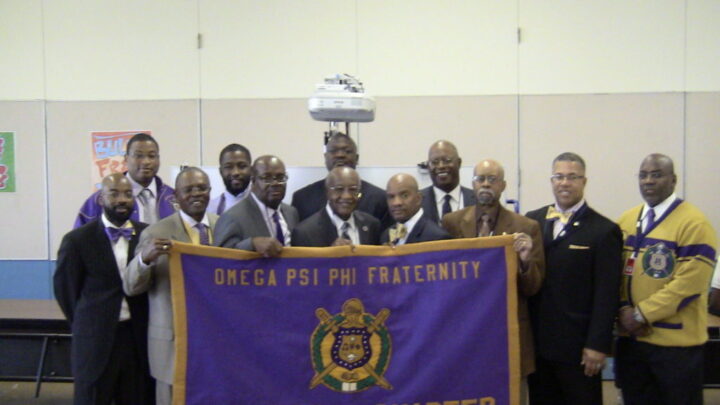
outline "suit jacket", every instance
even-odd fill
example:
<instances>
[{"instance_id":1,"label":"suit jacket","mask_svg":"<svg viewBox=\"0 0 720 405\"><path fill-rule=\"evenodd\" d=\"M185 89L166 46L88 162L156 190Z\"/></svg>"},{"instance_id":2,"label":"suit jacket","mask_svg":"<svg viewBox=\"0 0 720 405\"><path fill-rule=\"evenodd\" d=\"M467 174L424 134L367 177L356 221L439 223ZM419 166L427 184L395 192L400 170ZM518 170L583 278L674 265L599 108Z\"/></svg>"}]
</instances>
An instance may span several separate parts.
<instances>
[{"instance_id":1,"label":"suit jacket","mask_svg":"<svg viewBox=\"0 0 720 405\"><path fill-rule=\"evenodd\" d=\"M424 216L438 224L441 222L438 212L436 200L437 198L432 185L421 190L421 193L423 198L422 203L422 207L424 211ZM477 199L472 189L461 186L461 191L464 207L461 208L472 206L477 203Z\"/></svg>"},{"instance_id":2,"label":"suit jacket","mask_svg":"<svg viewBox=\"0 0 720 405\"><path fill-rule=\"evenodd\" d=\"M142 265L140 252L156 238L164 238L187 243L191 242L179 213L175 213L146 228L141 235L137 250L138 254L131 260L123 273L123 287L126 293L130 295L142 294L147 291L149 302L148 350L151 376L167 384L173 384L175 351L174 338L174 332L168 257L164 255L159 257L155 263L148 266ZM217 219L216 215L208 213L211 232L214 227Z\"/></svg>"},{"instance_id":3,"label":"suit jacket","mask_svg":"<svg viewBox=\"0 0 720 405\"><path fill-rule=\"evenodd\" d=\"M135 297L125 297L121 279L111 242L105 233L105 228L101 219L96 219L66 234L63 239L59 248L56 269L53 277L54 291L57 302L70 323L73 336L71 346L71 365L74 378L79 381L94 382L99 378L107 366L112 349L123 297L127 298L135 337L141 361L147 365L148 296L144 293ZM141 232L147 225L132 221L135 233L129 241L128 261L132 258Z\"/></svg>"},{"instance_id":4,"label":"suit jacket","mask_svg":"<svg viewBox=\"0 0 720 405\"><path fill-rule=\"evenodd\" d=\"M254 250L252 243L252 237L270 237L271 233L266 224L263 215L253 197L249 196L223 213L218 220L214 233L214 245L217 246L251 251ZM297 211L291 206L281 203L279 209L284 218L290 233L299 221Z\"/></svg>"},{"instance_id":5,"label":"suit jacket","mask_svg":"<svg viewBox=\"0 0 720 405\"><path fill-rule=\"evenodd\" d=\"M423 215L415 224L407 237L405 244L448 239L452 239L448 233L436 223ZM382 232L380 240L381 245L389 242L389 228Z\"/></svg>"},{"instance_id":6,"label":"suit jacket","mask_svg":"<svg viewBox=\"0 0 720 405\"><path fill-rule=\"evenodd\" d=\"M390 225L393 221L388 212L387 199L385 191L374 185L365 181L361 181L361 196L358 203L357 210L365 212L377 218L381 223L383 229ZM325 179L318 181L298 190L293 194L292 205L297 209L300 221L303 221L325 207L327 202L325 192Z\"/></svg>"},{"instance_id":7,"label":"suit jacket","mask_svg":"<svg viewBox=\"0 0 720 405\"><path fill-rule=\"evenodd\" d=\"M331 220L325 208L323 208L310 217L303 221L293 230L292 237L292 246L317 247L329 247L338 237L337 229ZM378 245L380 236L380 222L374 217L366 213L357 210L352 213L358 231L361 245Z\"/></svg>"},{"instance_id":8,"label":"suit jacket","mask_svg":"<svg viewBox=\"0 0 720 405\"><path fill-rule=\"evenodd\" d=\"M520 331L521 369L522 375L526 376L534 371L535 367L532 332L529 316L527 302L528 298L538 292L543 281L545 270L545 266L543 250L543 241L539 225L536 221L519 215L500 206L494 230L494 235L510 234L518 232L526 233L532 238L533 246L529 260L528 267L525 271L518 274L518 316ZM455 238L472 238L478 235L478 225L476 219L476 205L474 205L445 215L442 220L443 227Z\"/></svg>"},{"instance_id":9,"label":"suit jacket","mask_svg":"<svg viewBox=\"0 0 720 405\"><path fill-rule=\"evenodd\" d=\"M622 261L622 235L618 226L592 209L586 204L577 211L566 226L564 233L553 239L553 221L546 221L545 217L549 206L527 213L528 217L539 222L544 236L544 246L547 269L545 281L539 293L531 298L529 302L537 355L550 360L578 365L582 357L582 349L587 347L607 354L611 353L613 324L618 309Z\"/></svg>"},{"instance_id":10,"label":"suit jacket","mask_svg":"<svg viewBox=\"0 0 720 405\"><path fill-rule=\"evenodd\" d=\"M158 218L160 219L168 216L172 214L176 211L175 206L176 202L173 188L165 185L159 177L155 176L158 193L156 200L158 208ZM77 228L88 222L98 218L102 215L103 210L99 201L100 191L95 191L84 203L81 207L77 216L73 227ZM139 213L137 200L133 204L133 208L130 219L135 221L139 221Z\"/></svg>"}]
</instances>

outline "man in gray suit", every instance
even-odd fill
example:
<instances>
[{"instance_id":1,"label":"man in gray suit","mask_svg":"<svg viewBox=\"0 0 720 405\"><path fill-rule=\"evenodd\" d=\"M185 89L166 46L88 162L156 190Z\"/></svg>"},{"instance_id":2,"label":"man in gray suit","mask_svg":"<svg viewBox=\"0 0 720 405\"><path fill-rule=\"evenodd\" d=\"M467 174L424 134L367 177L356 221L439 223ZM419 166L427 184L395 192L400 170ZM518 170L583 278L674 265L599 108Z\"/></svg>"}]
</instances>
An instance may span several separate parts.
<instances>
[{"instance_id":1,"label":"man in gray suit","mask_svg":"<svg viewBox=\"0 0 720 405\"><path fill-rule=\"evenodd\" d=\"M286 186L288 178L284 164L278 157L266 155L256 159L252 168L252 182L251 195L222 214L218 221L214 234L215 238L214 242L216 246L246 250L256 251L267 257L275 257L279 255L283 247L291 245L291 233L298 221L298 214L295 208L282 202L286 192Z\"/></svg>"},{"instance_id":2,"label":"man in gray suit","mask_svg":"<svg viewBox=\"0 0 720 405\"><path fill-rule=\"evenodd\" d=\"M177 177L175 185L175 196L181 209L174 214L159 221L142 232L137 250L140 252L123 271L123 288L128 295L136 295L147 291L149 299L148 351L151 375L156 379L156 397L158 405L169 405L172 401L172 385L175 367L174 363L175 345L168 258L168 253L173 241L209 245L211 236L217 217L206 211L210 198L210 183L207 175L199 168L191 167L183 170Z\"/></svg>"},{"instance_id":3,"label":"man in gray suit","mask_svg":"<svg viewBox=\"0 0 720 405\"><path fill-rule=\"evenodd\" d=\"M325 192L327 200L327 204L314 214L300 223L293 232L293 246L320 247L348 245L378 245L380 236L380 221L371 215L356 209L361 195L361 181L359 175L352 167L336 167L330 171L325 181Z\"/></svg>"},{"instance_id":4,"label":"man in gray suit","mask_svg":"<svg viewBox=\"0 0 720 405\"><path fill-rule=\"evenodd\" d=\"M439 224L445 214L467 207L475 205L477 201L473 190L459 185L459 173L462 161L454 144L445 140L439 140L430 146L427 164L433 185L421 190L423 200L422 204L425 217Z\"/></svg>"}]
</instances>

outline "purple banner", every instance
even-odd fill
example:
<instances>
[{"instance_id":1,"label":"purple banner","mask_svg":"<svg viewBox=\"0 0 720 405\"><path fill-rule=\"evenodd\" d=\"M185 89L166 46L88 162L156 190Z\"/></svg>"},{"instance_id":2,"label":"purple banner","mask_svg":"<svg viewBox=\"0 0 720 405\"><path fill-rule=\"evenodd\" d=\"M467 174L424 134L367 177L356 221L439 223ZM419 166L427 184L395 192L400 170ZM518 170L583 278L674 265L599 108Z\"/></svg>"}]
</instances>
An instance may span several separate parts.
<instances>
[{"instance_id":1,"label":"purple banner","mask_svg":"<svg viewBox=\"0 0 720 405\"><path fill-rule=\"evenodd\" d=\"M181 245L173 255L172 282L178 354L174 393L176 403L197 404L392 404L514 404L517 397L512 393L519 383L517 339L516 332L515 279L516 263L510 249L511 237L492 238L424 243L391 249L387 247L358 247L353 254L349 248L286 248L281 259L265 259L237 251Z\"/></svg>"}]
</instances>

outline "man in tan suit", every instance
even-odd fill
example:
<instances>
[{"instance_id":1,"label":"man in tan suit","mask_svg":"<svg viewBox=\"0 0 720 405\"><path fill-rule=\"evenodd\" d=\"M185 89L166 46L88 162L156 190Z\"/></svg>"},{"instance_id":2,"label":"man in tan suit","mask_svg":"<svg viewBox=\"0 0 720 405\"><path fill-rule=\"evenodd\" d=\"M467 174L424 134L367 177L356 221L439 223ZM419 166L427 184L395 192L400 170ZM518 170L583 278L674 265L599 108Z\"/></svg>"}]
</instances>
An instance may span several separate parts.
<instances>
[{"instance_id":1,"label":"man in tan suit","mask_svg":"<svg viewBox=\"0 0 720 405\"><path fill-rule=\"evenodd\" d=\"M501 206L499 202L502 193L505 189L504 170L500 164L493 160L484 160L476 165L474 170L473 187L478 202L474 205L448 214L442 218L442 226L455 238L469 238L510 234L514 235L514 249L518 254L520 264L518 270L518 317L520 330L521 372L524 388L527 375L533 372L535 367L532 334L526 298L537 293L541 286L544 275L544 259L542 233L537 222L508 210Z\"/></svg>"},{"instance_id":2,"label":"man in tan suit","mask_svg":"<svg viewBox=\"0 0 720 405\"><path fill-rule=\"evenodd\" d=\"M177 177L175 185L175 195L180 207L179 211L143 230L136 252L139 252L123 271L123 288L128 295L136 295L147 291L149 300L148 352L151 374L156 380L156 405L168 405L172 403L172 386L174 371L175 340L169 271L168 254L173 241L197 244L210 245L217 216L206 211L210 198L210 182L207 175L199 168L190 167L183 170Z\"/></svg>"}]
</instances>

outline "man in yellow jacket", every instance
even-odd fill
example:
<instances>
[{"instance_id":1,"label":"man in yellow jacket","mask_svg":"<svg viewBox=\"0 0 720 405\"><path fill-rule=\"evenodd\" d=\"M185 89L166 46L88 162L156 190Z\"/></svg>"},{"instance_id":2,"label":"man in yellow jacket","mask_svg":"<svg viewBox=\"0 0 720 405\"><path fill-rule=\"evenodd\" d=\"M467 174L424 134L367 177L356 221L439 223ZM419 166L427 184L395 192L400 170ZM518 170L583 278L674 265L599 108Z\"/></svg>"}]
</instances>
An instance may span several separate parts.
<instances>
[{"instance_id":1,"label":"man in yellow jacket","mask_svg":"<svg viewBox=\"0 0 720 405\"><path fill-rule=\"evenodd\" d=\"M622 391L625 405L649 404L702 405L703 363L703 346L707 339L707 292L715 261L717 244L714 230L707 219L698 208L678 198L674 192L677 181L671 158L660 154L651 154L643 160L638 174L640 191L645 203L626 211L618 221L625 237L623 258L624 264L621 303L618 318L620 334L616 351L617 379Z\"/></svg>"}]
</instances>

